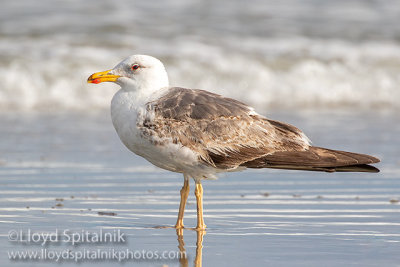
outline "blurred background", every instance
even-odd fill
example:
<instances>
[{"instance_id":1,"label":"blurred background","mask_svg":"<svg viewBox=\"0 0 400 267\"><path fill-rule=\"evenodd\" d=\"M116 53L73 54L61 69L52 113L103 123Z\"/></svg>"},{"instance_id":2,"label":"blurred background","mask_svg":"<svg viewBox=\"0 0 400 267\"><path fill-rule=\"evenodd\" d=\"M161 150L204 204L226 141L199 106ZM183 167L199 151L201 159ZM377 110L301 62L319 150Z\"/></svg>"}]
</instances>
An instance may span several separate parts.
<instances>
[{"instance_id":1,"label":"blurred background","mask_svg":"<svg viewBox=\"0 0 400 267\"><path fill-rule=\"evenodd\" d=\"M94 72L111 68L124 58L132 54L148 54L159 58L165 63L172 85L206 89L228 96L237 98L255 106L262 113L276 108L301 110L305 109L318 110L325 107L332 109L350 108L355 110L366 109L398 111L400 107L400 0L340 0L334 1L312 0L302 1L292 0L278 1L252 0L248 1L230 0L214 1L202 0L111 1L107 0L70 1L54 0L28 0L8 1L2 0L0 14L0 111L19 110L85 110L107 109L116 87L108 84L100 88L86 85L86 77Z\"/></svg>"}]
</instances>

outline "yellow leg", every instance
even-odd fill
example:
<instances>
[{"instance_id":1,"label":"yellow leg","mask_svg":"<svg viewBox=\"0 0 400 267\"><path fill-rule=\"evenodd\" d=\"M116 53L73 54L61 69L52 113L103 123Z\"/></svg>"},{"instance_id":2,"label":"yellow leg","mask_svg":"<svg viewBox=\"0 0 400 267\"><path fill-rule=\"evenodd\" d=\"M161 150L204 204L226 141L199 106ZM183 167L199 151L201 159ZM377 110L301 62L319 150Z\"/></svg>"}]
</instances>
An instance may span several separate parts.
<instances>
[{"instance_id":1,"label":"yellow leg","mask_svg":"<svg viewBox=\"0 0 400 267\"><path fill-rule=\"evenodd\" d=\"M203 199L202 201L203 195L203 189L201 183L196 181L195 196L196 196L197 204L197 225L196 230L205 230L206 226L204 222L203 215Z\"/></svg>"},{"instance_id":2,"label":"yellow leg","mask_svg":"<svg viewBox=\"0 0 400 267\"><path fill-rule=\"evenodd\" d=\"M189 193L190 189L189 184L189 177L185 175L184 176L184 184L181 190L180 191L181 198L180 203L178 217L175 227L176 229L180 229L184 228L183 220L185 207Z\"/></svg>"}]
</instances>

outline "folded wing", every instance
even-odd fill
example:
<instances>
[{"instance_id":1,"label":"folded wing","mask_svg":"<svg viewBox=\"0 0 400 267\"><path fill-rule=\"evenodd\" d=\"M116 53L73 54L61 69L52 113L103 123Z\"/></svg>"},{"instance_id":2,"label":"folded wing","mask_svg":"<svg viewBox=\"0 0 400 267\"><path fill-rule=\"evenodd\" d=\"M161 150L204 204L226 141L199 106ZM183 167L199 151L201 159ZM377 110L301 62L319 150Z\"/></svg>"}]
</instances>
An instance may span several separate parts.
<instances>
[{"instance_id":1,"label":"folded wing","mask_svg":"<svg viewBox=\"0 0 400 267\"><path fill-rule=\"evenodd\" d=\"M268 119L254 112L252 108L236 100L201 90L186 89L176 87L170 89L161 97L147 104L147 108L152 117L142 122L140 126L144 136L156 136L158 141L166 140L189 148L197 153L200 161L219 169L233 170L239 167L258 168L275 168L322 171L376 171L377 169L365 165L380 161L371 156L347 152L337 151L310 146L309 140L302 131L291 125Z\"/></svg>"},{"instance_id":2,"label":"folded wing","mask_svg":"<svg viewBox=\"0 0 400 267\"><path fill-rule=\"evenodd\" d=\"M369 155L362 154L328 149L317 147L311 147L304 151L280 151L242 164L242 166L250 168L270 168L287 169L300 170L321 171L332 172L336 171L345 172L379 172L378 169L367 164L379 163L379 159L376 158Z\"/></svg>"}]
</instances>

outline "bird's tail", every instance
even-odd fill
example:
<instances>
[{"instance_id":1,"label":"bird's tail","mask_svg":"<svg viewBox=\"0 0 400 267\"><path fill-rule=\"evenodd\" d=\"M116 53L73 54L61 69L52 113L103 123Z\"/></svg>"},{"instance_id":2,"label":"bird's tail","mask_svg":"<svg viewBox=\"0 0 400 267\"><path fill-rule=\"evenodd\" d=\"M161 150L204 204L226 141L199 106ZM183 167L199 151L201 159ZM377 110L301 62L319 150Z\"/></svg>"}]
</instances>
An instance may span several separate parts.
<instances>
[{"instance_id":1,"label":"bird's tail","mask_svg":"<svg viewBox=\"0 0 400 267\"><path fill-rule=\"evenodd\" d=\"M313 171L338 172L379 172L379 169L367 164L379 163L379 159L369 155L335 150L317 147L311 147L307 150L303 151L286 151L278 152L249 161L240 165L249 168L275 168L280 169L303 170Z\"/></svg>"}]
</instances>

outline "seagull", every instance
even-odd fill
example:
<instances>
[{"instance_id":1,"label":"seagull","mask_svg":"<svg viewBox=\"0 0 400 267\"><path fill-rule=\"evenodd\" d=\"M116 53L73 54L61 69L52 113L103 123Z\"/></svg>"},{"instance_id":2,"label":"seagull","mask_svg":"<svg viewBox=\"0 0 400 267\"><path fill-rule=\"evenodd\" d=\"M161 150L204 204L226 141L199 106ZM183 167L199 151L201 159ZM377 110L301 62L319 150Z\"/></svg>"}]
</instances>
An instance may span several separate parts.
<instances>
[{"instance_id":1,"label":"seagull","mask_svg":"<svg viewBox=\"0 0 400 267\"><path fill-rule=\"evenodd\" d=\"M92 74L88 79L88 83L114 82L122 88L113 96L111 103L111 116L114 127L123 144L131 151L163 169L183 174L184 182L180 193L181 197L177 221L175 225L176 230L184 228L183 220L185 207L189 192L189 178L194 180L197 205L197 225L196 230L200 231L206 228L203 217L203 189L201 183L203 179L216 179L219 173L245 170L247 168L265 168L333 172L378 172L380 170L368 164L381 162L378 158L369 155L335 150L313 146L307 136L299 129L289 124L269 119L259 114L251 107L237 100L203 90L169 86L168 75L162 62L154 57L143 55L132 55L122 61L112 69Z\"/></svg>"}]
</instances>

